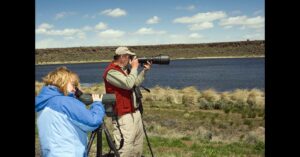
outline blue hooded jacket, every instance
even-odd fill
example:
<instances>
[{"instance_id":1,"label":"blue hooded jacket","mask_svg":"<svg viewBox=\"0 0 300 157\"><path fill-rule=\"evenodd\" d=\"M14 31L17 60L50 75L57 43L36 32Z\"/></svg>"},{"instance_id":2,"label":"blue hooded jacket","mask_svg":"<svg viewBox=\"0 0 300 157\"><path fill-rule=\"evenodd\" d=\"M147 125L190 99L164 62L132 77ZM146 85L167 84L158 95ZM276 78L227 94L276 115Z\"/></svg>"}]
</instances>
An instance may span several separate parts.
<instances>
[{"instance_id":1,"label":"blue hooded jacket","mask_svg":"<svg viewBox=\"0 0 300 157\"><path fill-rule=\"evenodd\" d=\"M37 124L42 154L43 157L86 157L87 155L86 149L87 143L87 132L92 131L99 127L102 122L105 115L105 111L103 106L100 101L96 101L91 104L90 109L87 109L85 104L84 104L75 98L74 95L65 96L57 87L48 85L42 88L39 95L35 99L35 109L37 113Z\"/></svg>"}]
</instances>

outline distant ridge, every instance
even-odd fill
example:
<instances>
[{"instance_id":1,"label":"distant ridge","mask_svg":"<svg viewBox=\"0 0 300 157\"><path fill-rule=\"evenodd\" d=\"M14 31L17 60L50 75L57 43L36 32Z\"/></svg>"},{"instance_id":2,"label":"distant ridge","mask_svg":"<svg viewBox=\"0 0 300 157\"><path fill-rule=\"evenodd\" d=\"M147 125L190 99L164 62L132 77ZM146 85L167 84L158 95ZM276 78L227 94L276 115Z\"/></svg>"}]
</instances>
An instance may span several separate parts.
<instances>
[{"instance_id":1,"label":"distant ridge","mask_svg":"<svg viewBox=\"0 0 300 157\"><path fill-rule=\"evenodd\" d=\"M178 44L156 45L148 45L132 46L128 46L130 50L134 52L139 56L155 56L160 54L169 55L173 59L187 58L214 57L246 57L265 56L265 40L256 40L254 41L247 41L225 42L212 43L190 44ZM93 47L80 47L60 48L35 49L35 60L36 64L66 63L76 63L93 62L108 61L112 59L115 49L119 46L97 46Z\"/></svg>"}]
</instances>

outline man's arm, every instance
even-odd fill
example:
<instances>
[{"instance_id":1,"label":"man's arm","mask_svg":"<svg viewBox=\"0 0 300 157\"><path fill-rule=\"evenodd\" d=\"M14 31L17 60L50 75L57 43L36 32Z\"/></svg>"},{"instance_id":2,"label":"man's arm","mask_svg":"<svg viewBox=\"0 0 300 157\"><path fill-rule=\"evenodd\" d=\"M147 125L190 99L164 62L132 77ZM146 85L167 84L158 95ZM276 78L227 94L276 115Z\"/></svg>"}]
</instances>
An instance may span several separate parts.
<instances>
[{"instance_id":1,"label":"man's arm","mask_svg":"<svg viewBox=\"0 0 300 157\"><path fill-rule=\"evenodd\" d=\"M141 85L141 84L144 80L146 72L151 69L152 62L148 61L147 62L146 64L143 64L144 68L143 69L138 76L137 81L136 79L135 85L137 86Z\"/></svg>"},{"instance_id":2,"label":"man's arm","mask_svg":"<svg viewBox=\"0 0 300 157\"><path fill-rule=\"evenodd\" d=\"M113 70L109 70L107 75L106 80L113 85L120 88L130 90L128 89L132 89L136 82L138 77L137 74L137 69L131 69L130 75L126 76L120 72L112 69Z\"/></svg>"},{"instance_id":3,"label":"man's arm","mask_svg":"<svg viewBox=\"0 0 300 157\"><path fill-rule=\"evenodd\" d=\"M137 77L136 81L135 82L136 87L137 86L141 85L145 78L146 71L143 69L139 74Z\"/></svg>"}]
</instances>

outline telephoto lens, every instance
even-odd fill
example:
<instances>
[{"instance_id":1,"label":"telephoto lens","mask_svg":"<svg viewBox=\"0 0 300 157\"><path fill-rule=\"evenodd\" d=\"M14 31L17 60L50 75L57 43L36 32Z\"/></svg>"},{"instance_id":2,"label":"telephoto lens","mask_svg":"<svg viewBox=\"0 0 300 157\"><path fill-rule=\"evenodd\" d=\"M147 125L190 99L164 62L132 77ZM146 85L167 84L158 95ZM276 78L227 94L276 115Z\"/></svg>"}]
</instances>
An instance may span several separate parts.
<instances>
[{"instance_id":1,"label":"telephoto lens","mask_svg":"<svg viewBox=\"0 0 300 157\"><path fill-rule=\"evenodd\" d=\"M170 62L170 57L168 56L162 55L158 55L160 56L150 57L142 57L138 58L139 63L143 63L141 64L147 63L147 61L153 62L151 63L154 64L169 64Z\"/></svg>"}]
</instances>

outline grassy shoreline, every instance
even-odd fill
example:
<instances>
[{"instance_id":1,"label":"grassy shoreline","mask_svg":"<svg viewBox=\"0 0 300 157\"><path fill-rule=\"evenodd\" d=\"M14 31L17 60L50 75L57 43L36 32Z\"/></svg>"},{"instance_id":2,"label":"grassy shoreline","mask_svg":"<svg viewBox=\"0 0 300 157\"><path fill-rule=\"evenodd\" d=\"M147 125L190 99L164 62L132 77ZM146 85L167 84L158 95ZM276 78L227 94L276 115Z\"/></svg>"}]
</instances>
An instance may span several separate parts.
<instances>
[{"instance_id":1,"label":"grassy shoreline","mask_svg":"<svg viewBox=\"0 0 300 157\"><path fill-rule=\"evenodd\" d=\"M142 90L144 111L143 118L152 148L155 156L166 157L192 157L205 156L209 157L220 156L251 156L256 157L264 156L265 144L265 121L264 117L265 99L265 93L258 89L237 89L233 91L219 92L212 89L206 90L198 90L192 86L180 89L164 88L156 86L148 93ZM100 83L89 87L81 86L82 92L93 93L104 93L104 84ZM36 157L40 157L38 135L36 130ZM143 154L146 156L151 156L145 140L144 143ZM105 118L106 125L110 131L112 131L111 118ZM91 149L90 156L95 156L96 150L96 138ZM43 84L40 82L36 82L36 94L38 94ZM103 151L108 152L107 142L103 142ZM102 141L106 141L104 135Z\"/></svg>"},{"instance_id":2,"label":"grassy shoreline","mask_svg":"<svg viewBox=\"0 0 300 157\"><path fill-rule=\"evenodd\" d=\"M212 56L202 57L188 58L184 58L184 57L172 59L170 60L176 60L193 59L218 59L235 58L263 58L266 56L262 55L254 55L252 56ZM37 65L47 65L64 64L76 64L93 63L101 63L110 62L110 60L93 60L89 61L74 61L58 62L46 62L34 64Z\"/></svg>"}]
</instances>

